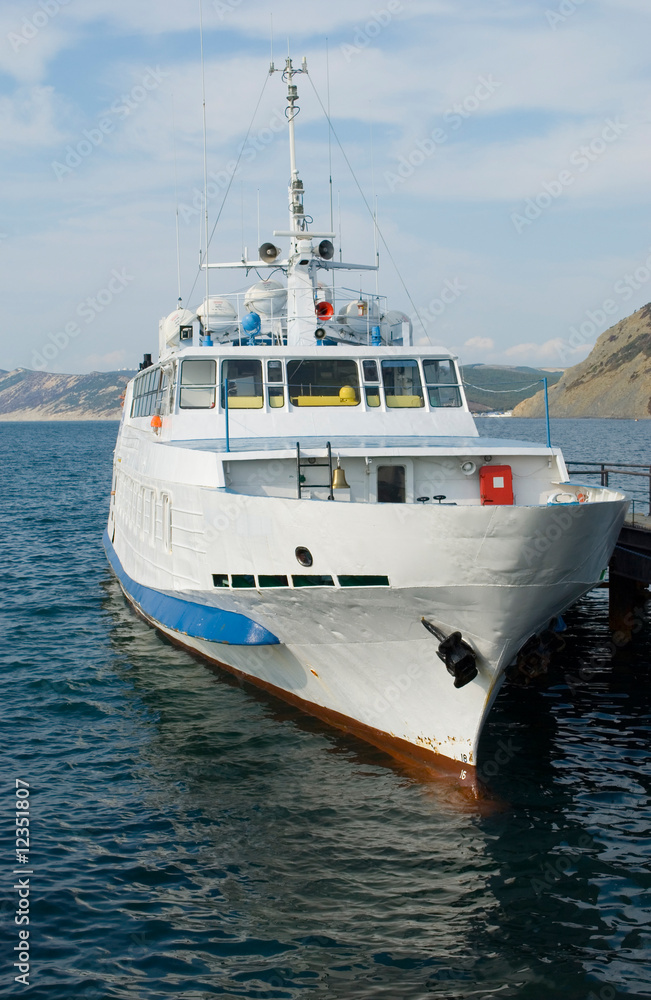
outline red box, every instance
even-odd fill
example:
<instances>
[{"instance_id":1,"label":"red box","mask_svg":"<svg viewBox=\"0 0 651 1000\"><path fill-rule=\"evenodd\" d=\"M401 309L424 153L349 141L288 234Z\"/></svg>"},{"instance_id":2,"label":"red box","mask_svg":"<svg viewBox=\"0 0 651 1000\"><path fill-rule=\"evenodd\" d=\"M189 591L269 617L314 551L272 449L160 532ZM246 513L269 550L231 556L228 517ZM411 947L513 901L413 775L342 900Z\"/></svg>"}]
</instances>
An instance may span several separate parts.
<instances>
[{"instance_id":1,"label":"red box","mask_svg":"<svg viewBox=\"0 0 651 1000\"><path fill-rule=\"evenodd\" d=\"M512 505L514 501L513 492L513 480L511 467L507 465L486 465L481 467L479 471L481 504Z\"/></svg>"}]
</instances>

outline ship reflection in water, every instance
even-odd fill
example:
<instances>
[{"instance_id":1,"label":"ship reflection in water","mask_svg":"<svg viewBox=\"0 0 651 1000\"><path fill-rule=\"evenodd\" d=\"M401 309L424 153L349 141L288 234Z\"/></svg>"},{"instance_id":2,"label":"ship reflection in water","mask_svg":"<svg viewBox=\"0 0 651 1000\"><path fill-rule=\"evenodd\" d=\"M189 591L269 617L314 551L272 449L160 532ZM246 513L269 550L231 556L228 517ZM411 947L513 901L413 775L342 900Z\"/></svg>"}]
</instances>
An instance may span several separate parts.
<instances>
[{"instance_id":1,"label":"ship reflection in water","mask_svg":"<svg viewBox=\"0 0 651 1000\"><path fill-rule=\"evenodd\" d=\"M641 928L649 913L645 899L650 772L646 750L651 700L643 682L651 649L648 639L639 639L625 652L611 657L604 592L586 598L569 613L564 647L554 659L548 677L531 685L503 687L485 733L483 798L474 802L457 796L429 770L413 769L264 695L254 695L225 674L211 670L155 634L124 607L114 581L107 581L112 648L130 656L116 670L130 685L134 711L151 721L139 764L149 786L142 804L145 815L166 818L163 829L150 836L149 857L156 870L164 857L174 870L160 882L145 866L139 876L149 909L167 916L166 937L189 937L177 960L203 962L228 994L242 982L271 996L299 997L307 984L342 996L376 997L380 989L401 997L548 996L581 996L648 982ZM577 663L590 656L595 672L577 677ZM122 911L132 919L142 920L135 901ZM154 961L154 942L145 952Z\"/></svg>"}]
</instances>

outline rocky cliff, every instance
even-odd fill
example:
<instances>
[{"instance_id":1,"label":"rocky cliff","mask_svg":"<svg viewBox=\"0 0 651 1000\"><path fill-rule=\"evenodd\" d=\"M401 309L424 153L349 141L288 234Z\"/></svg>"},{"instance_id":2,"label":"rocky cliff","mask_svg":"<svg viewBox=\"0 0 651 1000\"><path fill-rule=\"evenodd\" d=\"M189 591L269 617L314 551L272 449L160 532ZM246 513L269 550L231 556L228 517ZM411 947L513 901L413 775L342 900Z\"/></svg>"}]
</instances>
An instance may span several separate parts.
<instances>
[{"instance_id":1,"label":"rocky cliff","mask_svg":"<svg viewBox=\"0 0 651 1000\"><path fill-rule=\"evenodd\" d=\"M54 374L23 369L17 369L11 372L0 372L0 420L118 420L121 414L120 397L128 380L133 376L134 372L97 372L81 375Z\"/></svg>"},{"instance_id":2,"label":"rocky cliff","mask_svg":"<svg viewBox=\"0 0 651 1000\"><path fill-rule=\"evenodd\" d=\"M598 339L589 356L582 362L568 369L558 383L549 388L550 416L559 417L647 418L651 416L651 303L604 332ZM544 417L544 393L540 392L521 403L512 411L515 417Z\"/></svg>"}]
</instances>

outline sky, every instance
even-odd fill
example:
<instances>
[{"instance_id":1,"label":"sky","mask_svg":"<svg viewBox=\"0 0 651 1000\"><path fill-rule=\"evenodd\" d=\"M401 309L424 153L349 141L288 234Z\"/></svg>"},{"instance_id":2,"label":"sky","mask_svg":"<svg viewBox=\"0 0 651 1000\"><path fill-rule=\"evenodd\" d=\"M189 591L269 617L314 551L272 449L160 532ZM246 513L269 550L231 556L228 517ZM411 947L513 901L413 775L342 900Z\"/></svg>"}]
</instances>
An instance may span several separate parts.
<instances>
[{"instance_id":1,"label":"sky","mask_svg":"<svg viewBox=\"0 0 651 1000\"><path fill-rule=\"evenodd\" d=\"M286 227L289 166L281 73L269 74L272 30L274 63L281 67L289 47L296 66L306 56L309 75L297 77L300 111L296 124L298 167L315 230L330 230L329 162L332 166L335 242L346 260L373 264L375 235L367 205L376 205L381 242L380 288L393 307L413 315L415 339L449 347L466 363L567 367L586 357L599 334L651 300L651 189L648 164L651 129L650 5L647 0L309 0L301 4L261 0L171 0L3 0L0 10L1 287L7 312L2 326L0 365L71 373L136 367L144 352L157 353L159 319L175 309L180 291L184 306L196 308L203 298L204 276L198 273L204 184L200 15L202 9L205 68L209 226L211 262L235 260ZM245 289L257 276L212 271L210 294ZM330 108L336 138L331 136L319 101Z\"/></svg>"}]
</instances>

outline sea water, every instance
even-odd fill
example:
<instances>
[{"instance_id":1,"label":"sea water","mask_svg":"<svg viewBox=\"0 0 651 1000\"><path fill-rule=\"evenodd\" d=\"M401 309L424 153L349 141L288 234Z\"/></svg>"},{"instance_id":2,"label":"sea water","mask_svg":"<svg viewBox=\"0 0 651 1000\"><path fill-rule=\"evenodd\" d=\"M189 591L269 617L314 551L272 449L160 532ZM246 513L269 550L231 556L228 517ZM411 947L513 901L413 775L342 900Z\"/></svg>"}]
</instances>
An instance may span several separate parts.
<instances>
[{"instance_id":1,"label":"sea water","mask_svg":"<svg viewBox=\"0 0 651 1000\"><path fill-rule=\"evenodd\" d=\"M230 679L165 641L130 611L110 574L101 545L110 488L115 423L1 423L3 636L1 681L3 750L2 905L5 930L0 995L52 1000L122 998L306 998L416 1000L431 998L606 999L651 995L651 733L650 627L645 625L625 650L613 649L607 627L607 591L594 591L568 613L565 644L544 681L503 687L485 730L480 750L487 797L464 804L380 753ZM651 455L651 422L552 421L552 436L569 458L644 461ZM17 862L15 850L16 778L28 792L30 831L28 862ZM543 422L484 419L481 434L544 440ZM18 931L29 929L29 986L13 981L24 942ZM20 898L27 898L29 924L15 924ZM14 887L28 879L29 895Z\"/></svg>"}]
</instances>

